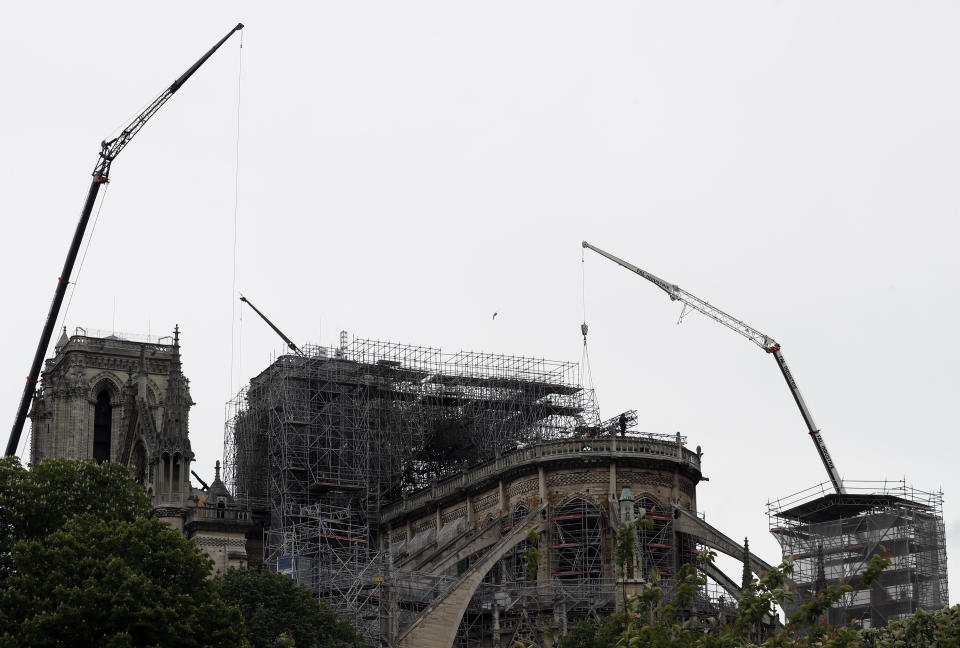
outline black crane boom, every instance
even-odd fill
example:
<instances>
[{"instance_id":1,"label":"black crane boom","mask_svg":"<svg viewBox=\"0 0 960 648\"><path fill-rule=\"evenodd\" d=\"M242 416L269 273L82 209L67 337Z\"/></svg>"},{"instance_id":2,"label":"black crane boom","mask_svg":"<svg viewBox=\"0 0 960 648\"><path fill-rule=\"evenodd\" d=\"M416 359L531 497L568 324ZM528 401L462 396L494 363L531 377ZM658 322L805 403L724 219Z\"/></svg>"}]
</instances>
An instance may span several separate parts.
<instances>
[{"instance_id":1,"label":"black crane boom","mask_svg":"<svg viewBox=\"0 0 960 648\"><path fill-rule=\"evenodd\" d=\"M239 23L174 82L121 132L118 137L101 143L101 152L93 173L93 178L62 270L57 282L54 295L26 382L12 430L6 447L5 456L13 456L16 452L32 398L35 392L41 368L73 269L81 243L101 185L109 182L109 173L112 162L147 122L222 44L245 25Z\"/></svg>"},{"instance_id":2,"label":"black crane boom","mask_svg":"<svg viewBox=\"0 0 960 648\"><path fill-rule=\"evenodd\" d=\"M241 295L240 297L240 301L245 303L253 309L258 315L272 330L278 334L290 349L299 355L303 355L302 351L298 348L296 344L289 339L284 333L251 302L245 297Z\"/></svg>"}]
</instances>

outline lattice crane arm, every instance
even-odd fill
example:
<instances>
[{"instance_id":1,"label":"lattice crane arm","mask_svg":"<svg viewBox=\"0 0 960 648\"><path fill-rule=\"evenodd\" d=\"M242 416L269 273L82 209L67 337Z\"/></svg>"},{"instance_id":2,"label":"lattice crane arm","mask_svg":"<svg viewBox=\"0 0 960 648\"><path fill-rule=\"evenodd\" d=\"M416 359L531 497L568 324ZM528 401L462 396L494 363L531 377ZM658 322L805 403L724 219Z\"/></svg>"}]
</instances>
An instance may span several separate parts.
<instances>
[{"instance_id":1,"label":"lattice crane arm","mask_svg":"<svg viewBox=\"0 0 960 648\"><path fill-rule=\"evenodd\" d=\"M173 95L234 33L243 29L244 25L239 22L235 27L179 77L139 115L113 140L102 142L100 156L93 174L96 177L102 177L104 182L108 177L111 164L118 154L122 151L153 116Z\"/></svg>"},{"instance_id":2,"label":"lattice crane arm","mask_svg":"<svg viewBox=\"0 0 960 648\"><path fill-rule=\"evenodd\" d=\"M819 429L780 350L780 345L772 338L764 334L745 323L671 283L583 240L582 246L592 250L649 281L667 293L671 300L678 301L710 318L745 337L774 357L799 409L822 462L837 493L845 493L841 477L828 451Z\"/></svg>"},{"instance_id":3,"label":"lattice crane arm","mask_svg":"<svg viewBox=\"0 0 960 648\"><path fill-rule=\"evenodd\" d=\"M5 452L6 457L16 453L22 431L39 378L42 365L72 272L89 219L101 186L108 182L110 169L113 161L150 119L195 72L236 32L244 28L243 24L238 24L179 77L115 138L101 143L101 152L93 172L93 178L60 275L57 281L54 295L26 382Z\"/></svg>"}]
</instances>

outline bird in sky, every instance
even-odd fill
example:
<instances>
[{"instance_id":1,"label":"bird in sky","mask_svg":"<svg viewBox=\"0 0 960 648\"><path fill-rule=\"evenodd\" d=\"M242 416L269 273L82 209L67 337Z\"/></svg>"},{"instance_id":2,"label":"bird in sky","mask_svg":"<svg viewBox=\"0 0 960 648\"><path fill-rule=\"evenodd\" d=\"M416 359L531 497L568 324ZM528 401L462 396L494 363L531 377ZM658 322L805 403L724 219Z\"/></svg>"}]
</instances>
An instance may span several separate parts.
<instances>
[{"instance_id":1,"label":"bird in sky","mask_svg":"<svg viewBox=\"0 0 960 648\"><path fill-rule=\"evenodd\" d=\"M492 318L493 319L495 320L498 314L498 312L494 312Z\"/></svg>"}]
</instances>

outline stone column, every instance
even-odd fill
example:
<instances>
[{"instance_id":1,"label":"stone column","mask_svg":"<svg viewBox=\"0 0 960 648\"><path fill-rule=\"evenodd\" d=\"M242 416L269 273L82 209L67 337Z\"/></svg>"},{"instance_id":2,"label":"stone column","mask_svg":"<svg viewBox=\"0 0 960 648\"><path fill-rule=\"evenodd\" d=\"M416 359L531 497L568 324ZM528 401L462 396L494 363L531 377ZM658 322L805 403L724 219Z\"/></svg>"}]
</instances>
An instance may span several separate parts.
<instances>
[{"instance_id":1,"label":"stone column","mask_svg":"<svg viewBox=\"0 0 960 648\"><path fill-rule=\"evenodd\" d=\"M615 462L611 461L609 468L609 479L608 498L611 503L616 501L618 496L617 489L617 471Z\"/></svg>"},{"instance_id":2,"label":"stone column","mask_svg":"<svg viewBox=\"0 0 960 648\"><path fill-rule=\"evenodd\" d=\"M541 465L538 469L538 475L539 495L541 503L546 503L548 500L547 486L544 468Z\"/></svg>"}]
</instances>

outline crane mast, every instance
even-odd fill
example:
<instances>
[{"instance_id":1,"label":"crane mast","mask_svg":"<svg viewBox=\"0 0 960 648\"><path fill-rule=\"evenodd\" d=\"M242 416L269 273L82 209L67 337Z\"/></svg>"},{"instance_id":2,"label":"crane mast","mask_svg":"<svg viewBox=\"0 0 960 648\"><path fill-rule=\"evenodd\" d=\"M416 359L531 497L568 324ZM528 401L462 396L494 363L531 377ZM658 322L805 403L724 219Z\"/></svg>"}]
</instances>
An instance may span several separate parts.
<instances>
[{"instance_id":1,"label":"crane mast","mask_svg":"<svg viewBox=\"0 0 960 648\"><path fill-rule=\"evenodd\" d=\"M781 352L779 343L756 329L675 285L583 240L582 246L603 256L649 281L668 294L671 300L678 301L743 336L774 357L806 424L808 431L835 490L839 494L845 493L841 477L828 451L819 429Z\"/></svg>"},{"instance_id":2,"label":"crane mast","mask_svg":"<svg viewBox=\"0 0 960 648\"><path fill-rule=\"evenodd\" d=\"M101 186L109 181L109 173L113 161L152 117L172 96L234 33L243 29L244 25L239 23L175 81L123 130L119 136L109 141L102 141L99 157L92 174L93 178L62 270L57 282L54 295L26 382L5 452L5 456L15 455L39 377L41 368L73 269L89 218Z\"/></svg>"}]
</instances>

